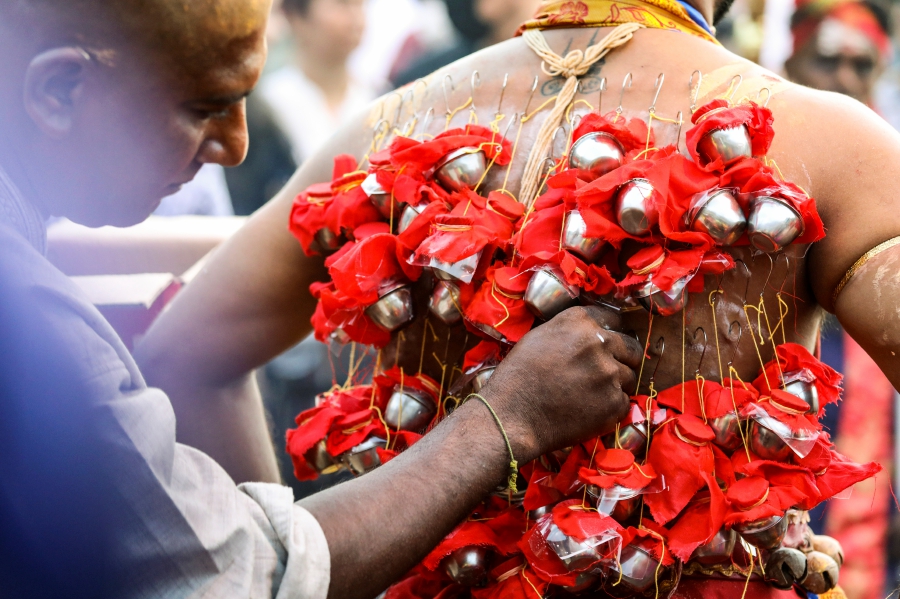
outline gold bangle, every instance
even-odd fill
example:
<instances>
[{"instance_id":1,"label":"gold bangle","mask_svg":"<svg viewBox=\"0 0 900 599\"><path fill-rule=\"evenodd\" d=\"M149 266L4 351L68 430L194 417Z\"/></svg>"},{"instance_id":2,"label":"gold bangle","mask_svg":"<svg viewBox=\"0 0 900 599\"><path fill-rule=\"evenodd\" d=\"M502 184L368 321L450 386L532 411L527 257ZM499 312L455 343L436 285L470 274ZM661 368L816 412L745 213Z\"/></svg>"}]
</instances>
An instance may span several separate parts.
<instances>
[{"instance_id":1,"label":"gold bangle","mask_svg":"<svg viewBox=\"0 0 900 599\"><path fill-rule=\"evenodd\" d=\"M519 493L516 486L518 473L518 464L514 456L508 436L497 414L485 398L476 393L472 393L467 397L466 401L472 398L478 399L487 407L498 426L502 434L508 450L510 457L508 483L509 490L514 494Z\"/></svg>"},{"instance_id":2,"label":"gold bangle","mask_svg":"<svg viewBox=\"0 0 900 599\"><path fill-rule=\"evenodd\" d=\"M866 263L879 254L900 244L900 236L888 240L876 246L861 256L850 268L845 274L840 282L836 287L832 295L832 307L836 308L837 299L840 294L853 277Z\"/></svg>"}]
</instances>

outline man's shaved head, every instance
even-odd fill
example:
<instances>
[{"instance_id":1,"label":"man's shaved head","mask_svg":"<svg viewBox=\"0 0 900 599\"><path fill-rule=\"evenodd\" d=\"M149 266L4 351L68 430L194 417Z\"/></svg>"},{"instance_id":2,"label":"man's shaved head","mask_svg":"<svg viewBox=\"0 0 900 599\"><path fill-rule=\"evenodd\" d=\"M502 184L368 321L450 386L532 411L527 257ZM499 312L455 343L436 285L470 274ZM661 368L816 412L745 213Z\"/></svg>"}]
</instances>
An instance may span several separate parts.
<instances>
[{"instance_id":1,"label":"man's shaved head","mask_svg":"<svg viewBox=\"0 0 900 599\"><path fill-rule=\"evenodd\" d=\"M0 120L0 164L46 215L65 216L87 225L132 224L144 219L162 199L192 179L203 163L216 163L231 166L241 163L248 147L243 101L257 82L266 58L265 30L272 0L0 0Z\"/></svg>"}]
</instances>

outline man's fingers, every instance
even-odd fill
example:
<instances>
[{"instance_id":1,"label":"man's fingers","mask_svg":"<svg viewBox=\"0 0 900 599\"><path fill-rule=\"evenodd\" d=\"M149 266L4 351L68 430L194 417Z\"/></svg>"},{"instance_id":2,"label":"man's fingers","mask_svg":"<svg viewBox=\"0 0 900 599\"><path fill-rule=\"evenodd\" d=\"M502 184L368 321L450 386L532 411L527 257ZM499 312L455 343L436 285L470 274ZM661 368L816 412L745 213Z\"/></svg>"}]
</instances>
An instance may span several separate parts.
<instances>
[{"instance_id":1,"label":"man's fingers","mask_svg":"<svg viewBox=\"0 0 900 599\"><path fill-rule=\"evenodd\" d=\"M584 306L583 308L587 315L603 329L608 330L617 330L621 328L622 324L620 315L611 310L597 306Z\"/></svg>"},{"instance_id":2,"label":"man's fingers","mask_svg":"<svg viewBox=\"0 0 900 599\"><path fill-rule=\"evenodd\" d=\"M620 370L619 379L621 383L621 388L624 393L630 396L636 394L637 375L634 369L623 364L619 365Z\"/></svg>"},{"instance_id":3,"label":"man's fingers","mask_svg":"<svg viewBox=\"0 0 900 599\"><path fill-rule=\"evenodd\" d=\"M606 333L606 337L611 341L610 348L614 357L623 364L633 369L639 368L642 360L643 349L636 339L630 336L610 331Z\"/></svg>"}]
</instances>

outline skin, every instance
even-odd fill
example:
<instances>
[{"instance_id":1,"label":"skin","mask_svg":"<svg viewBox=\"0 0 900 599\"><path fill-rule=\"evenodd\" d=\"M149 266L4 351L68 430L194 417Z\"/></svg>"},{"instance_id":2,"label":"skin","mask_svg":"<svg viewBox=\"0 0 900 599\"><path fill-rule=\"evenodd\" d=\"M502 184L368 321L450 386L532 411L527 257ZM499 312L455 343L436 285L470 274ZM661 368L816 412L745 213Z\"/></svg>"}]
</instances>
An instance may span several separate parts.
<instances>
[{"instance_id":1,"label":"skin","mask_svg":"<svg viewBox=\"0 0 900 599\"><path fill-rule=\"evenodd\" d=\"M295 60L303 72L323 91L330 106L337 109L344 100L349 82L349 73L347 69L347 61L350 55L359 45L362 39L366 20L364 0L312 0L304 14L290 9L285 12L296 46Z\"/></svg>"},{"instance_id":2,"label":"skin","mask_svg":"<svg viewBox=\"0 0 900 599\"><path fill-rule=\"evenodd\" d=\"M823 310L836 311L841 323L874 357L896 387L900 381L896 350L900 337L896 261L886 264L883 277L858 277L833 306L831 292L851 264L868 249L900 233L896 218L898 190L892 175L900 166L900 137L864 106L848 98L784 83L757 66L692 36L656 30L641 30L628 45L610 54L600 72L612 84L602 103L606 113L618 103L618 83L630 72L635 82L623 98L626 110L645 111L652 101L658 74L664 71L666 84L656 104L656 114L671 118L679 111L690 115L688 83L695 68L708 75L700 101L725 94L733 72L740 72L746 85L738 93L753 98L762 86L777 91L770 100L777 133L769 158L774 159L785 178L800 185L815 198L829 235L811 248L792 246L783 258L771 263L764 255L754 260L746 249L734 249L734 257L748 264L724 275L714 312L703 296L691 301L682 317L653 319L643 312L626 314L616 329L638 337L651 355L639 369L641 390L664 389L698 373L715 380L730 363L743 380L752 380L774 353L771 341L753 348L760 331L753 311L748 318L743 305L763 301L771 318L778 314L778 290L789 305L783 328L777 329L776 342L795 341L813 349ZM306 164L275 199L253 216L246 227L219 250L207 268L156 323L137 352L150 379L169 391L180 419L203 415L203 422L192 427L190 442L211 452L231 404L248 400L237 391L251 386L248 373L307 335L314 302L306 290L309 283L323 276L319 259L305 257L286 226L294 196L310 184L330 179L332 156L344 152L362 156L371 139L371 129L380 116L398 113L395 95L341 131L321 153ZM358 581L361 573L389 566L391 576L412 566L450 527L450 517L431 529L419 523L417 505L396 532L392 510L365 499L404 490L403 503L440 488L433 471L469 472L470 460L448 436L429 437L397 460L429 454L427 482L412 467L403 474L387 468L352 482L353 493L333 490L327 499L313 498L304 503L322 523L332 547L332 597L355 597L344 580ZM414 101L400 107L400 124L434 106L438 116L415 131L435 134L443 130L444 95L441 83L448 74L456 84L448 94L450 107L462 105L471 95L468 83L475 69L481 74L476 99L478 122L489 123L497 109L504 74L510 74L502 109L508 113L524 110L540 62L520 39L513 39L455 63L414 87ZM546 40L557 53L595 43L606 31L580 29L545 31ZM423 322L410 324L407 341L396 354L401 363L418 369ZM559 86L541 74L531 112ZM553 378L586 367L577 360L554 358ZM228 438L233 447L252 446L263 431L244 426L243 436ZM519 145L530 148L541 118L524 125ZM515 194L525 158L518 157L510 171L508 189ZM446 346L448 331L437 330L440 344L425 343L426 356ZM487 189L499 189L506 173L495 169L486 180ZM549 418L540 430L574 425L575 416L561 424ZM437 443L454 452L454 461L441 462ZM452 504L461 517L473 495ZM494 476L502 476L503 452L498 448ZM714 4L697 2L697 7L710 20ZM481 493L491 487L478 478L471 487ZM380 587L391 578L384 575L364 591ZM462 111L452 124L465 124L469 111ZM424 372L434 375L438 366L425 361ZM708 276L707 293L715 291L718 283ZM582 97L596 104L596 92Z\"/></svg>"}]
</instances>

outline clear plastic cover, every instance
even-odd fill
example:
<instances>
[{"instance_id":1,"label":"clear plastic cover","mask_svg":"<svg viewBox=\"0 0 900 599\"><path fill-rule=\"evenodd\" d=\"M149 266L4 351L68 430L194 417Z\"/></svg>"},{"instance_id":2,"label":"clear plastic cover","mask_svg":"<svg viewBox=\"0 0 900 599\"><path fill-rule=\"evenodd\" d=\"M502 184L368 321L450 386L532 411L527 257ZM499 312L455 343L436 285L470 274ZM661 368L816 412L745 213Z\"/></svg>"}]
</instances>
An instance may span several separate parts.
<instances>
[{"instance_id":1,"label":"clear plastic cover","mask_svg":"<svg viewBox=\"0 0 900 599\"><path fill-rule=\"evenodd\" d=\"M597 509L600 514L611 516L616 506L619 501L625 501L643 495L660 493L668 488L664 477L660 475L644 488L640 489L632 489L617 485L609 489L601 489L599 497L597 501Z\"/></svg>"},{"instance_id":2,"label":"clear plastic cover","mask_svg":"<svg viewBox=\"0 0 900 599\"><path fill-rule=\"evenodd\" d=\"M759 424L776 434L800 458L806 457L812 450L821 432L817 430L810 424L809 428L793 430L789 426L773 417L761 407L754 404L749 407L747 415Z\"/></svg>"}]
</instances>

